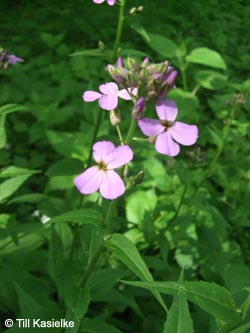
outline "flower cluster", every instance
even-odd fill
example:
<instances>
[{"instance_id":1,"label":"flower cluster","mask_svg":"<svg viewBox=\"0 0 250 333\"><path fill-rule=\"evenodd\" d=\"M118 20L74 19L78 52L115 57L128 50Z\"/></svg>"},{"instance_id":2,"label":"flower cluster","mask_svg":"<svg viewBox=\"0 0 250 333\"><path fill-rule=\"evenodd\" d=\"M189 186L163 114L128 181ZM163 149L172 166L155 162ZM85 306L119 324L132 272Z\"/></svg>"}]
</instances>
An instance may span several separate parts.
<instances>
[{"instance_id":1,"label":"flower cluster","mask_svg":"<svg viewBox=\"0 0 250 333\"><path fill-rule=\"evenodd\" d=\"M7 69L9 65L16 65L16 63L25 61L23 59L16 56L12 54L9 54L7 50L3 49L0 46L0 68Z\"/></svg>"},{"instance_id":2,"label":"flower cluster","mask_svg":"<svg viewBox=\"0 0 250 333\"><path fill-rule=\"evenodd\" d=\"M108 64L107 69L112 78L123 88L130 87L138 87L141 95L145 97L147 101L152 100L157 100L163 98L174 86L175 80L178 74L177 70L176 70L171 66L169 66L168 60L163 62L155 64L150 62L148 58L145 58L142 63L138 63L134 58L128 58L125 67L123 59L119 58L116 65Z\"/></svg>"},{"instance_id":3,"label":"flower cluster","mask_svg":"<svg viewBox=\"0 0 250 333\"><path fill-rule=\"evenodd\" d=\"M116 82L108 82L99 86L99 92L88 90L83 93L83 100L86 102L92 102L98 100L99 107L110 112L110 118L113 125L119 124L121 120L118 105L118 97L127 100L132 100L134 105L132 109L131 117L133 122L137 122L139 127L143 134L149 137L149 142L154 142L156 151L163 155L172 156L178 155L180 151L180 144L187 146L192 145L197 141L198 135L198 129L196 125L190 125L176 121L178 110L175 100L165 99L170 90L175 87L175 80L178 74L176 70L165 61L157 64L151 64L148 58L139 63L132 58L128 58L125 67L123 58L119 57L116 65L108 65L107 69L111 76ZM115 148L112 142L108 141L102 141L94 144L93 149L93 155L97 165L89 168L75 179L75 184L77 188L81 193L86 194L92 193L99 190L102 197L112 200L122 195L125 190L125 186L120 176L113 170L125 165L133 159L133 153L131 149L128 145L121 145ZM159 119L154 119L143 117L148 101L156 103L156 113ZM121 87L120 91L118 85Z\"/></svg>"},{"instance_id":4,"label":"flower cluster","mask_svg":"<svg viewBox=\"0 0 250 333\"><path fill-rule=\"evenodd\" d=\"M116 0L106 0L107 4L111 6L113 6L116 2ZM94 0L92 1L96 4L101 4L105 2L105 0Z\"/></svg>"}]
</instances>

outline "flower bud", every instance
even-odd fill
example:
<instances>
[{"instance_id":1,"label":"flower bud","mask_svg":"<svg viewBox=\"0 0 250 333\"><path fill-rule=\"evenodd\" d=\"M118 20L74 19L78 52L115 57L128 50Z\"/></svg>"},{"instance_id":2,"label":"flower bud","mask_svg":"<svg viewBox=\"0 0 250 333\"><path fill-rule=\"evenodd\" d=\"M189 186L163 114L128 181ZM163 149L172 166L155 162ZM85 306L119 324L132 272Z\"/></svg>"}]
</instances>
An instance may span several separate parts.
<instances>
[{"instance_id":1,"label":"flower bud","mask_svg":"<svg viewBox=\"0 0 250 333\"><path fill-rule=\"evenodd\" d=\"M124 67L124 63L122 57L118 57L117 64L118 67Z\"/></svg>"},{"instance_id":2,"label":"flower bud","mask_svg":"<svg viewBox=\"0 0 250 333\"><path fill-rule=\"evenodd\" d=\"M174 82L178 74L178 71L176 70L171 69L168 74L165 81L168 85L172 85Z\"/></svg>"},{"instance_id":3,"label":"flower bud","mask_svg":"<svg viewBox=\"0 0 250 333\"><path fill-rule=\"evenodd\" d=\"M121 120L120 112L116 109L115 110L111 110L109 114L110 114L110 121L113 126L115 126L119 124L120 124Z\"/></svg>"},{"instance_id":4,"label":"flower bud","mask_svg":"<svg viewBox=\"0 0 250 333\"><path fill-rule=\"evenodd\" d=\"M133 119L137 119L138 120L142 118L144 114L145 104L145 99L144 97L140 97L137 101L134 108L132 112L132 117Z\"/></svg>"},{"instance_id":5,"label":"flower bud","mask_svg":"<svg viewBox=\"0 0 250 333\"><path fill-rule=\"evenodd\" d=\"M144 171L142 170L135 176L134 183L136 185L137 185L141 184L144 178Z\"/></svg>"}]
</instances>

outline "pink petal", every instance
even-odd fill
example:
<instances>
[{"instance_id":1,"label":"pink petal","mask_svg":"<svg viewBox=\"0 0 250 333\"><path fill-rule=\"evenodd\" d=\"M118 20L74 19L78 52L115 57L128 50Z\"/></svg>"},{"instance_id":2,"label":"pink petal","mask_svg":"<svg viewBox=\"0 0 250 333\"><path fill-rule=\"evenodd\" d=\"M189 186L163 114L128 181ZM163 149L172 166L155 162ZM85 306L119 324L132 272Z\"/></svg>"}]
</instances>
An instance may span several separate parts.
<instances>
[{"instance_id":1,"label":"pink petal","mask_svg":"<svg viewBox=\"0 0 250 333\"><path fill-rule=\"evenodd\" d=\"M88 194L96 192L99 188L102 182L104 174L104 171L98 168L98 166L94 166L89 168L81 174L74 179L74 183L77 188L80 192L84 194Z\"/></svg>"},{"instance_id":2,"label":"pink petal","mask_svg":"<svg viewBox=\"0 0 250 333\"><path fill-rule=\"evenodd\" d=\"M112 110L116 108L118 104L118 97L114 95L103 95L99 98L98 103L101 109L108 110L108 111Z\"/></svg>"},{"instance_id":3,"label":"pink petal","mask_svg":"<svg viewBox=\"0 0 250 333\"><path fill-rule=\"evenodd\" d=\"M179 143L187 146L192 145L197 141L198 135L198 129L196 125L190 125L180 122L175 122L173 126L170 129L169 127L169 132L173 139Z\"/></svg>"},{"instance_id":4,"label":"pink petal","mask_svg":"<svg viewBox=\"0 0 250 333\"><path fill-rule=\"evenodd\" d=\"M117 95L118 91L118 87L116 83L112 82L108 82L108 83L100 85L99 88L99 89L103 94L108 95Z\"/></svg>"},{"instance_id":5,"label":"pink petal","mask_svg":"<svg viewBox=\"0 0 250 333\"><path fill-rule=\"evenodd\" d=\"M107 0L107 3L111 6L115 4L116 2L116 0Z\"/></svg>"},{"instance_id":6,"label":"pink petal","mask_svg":"<svg viewBox=\"0 0 250 333\"><path fill-rule=\"evenodd\" d=\"M93 0L94 3L99 4L103 3L105 0Z\"/></svg>"},{"instance_id":7,"label":"pink petal","mask_svg":"<svg viewBox=\"0 0 250 333\"><path fill-rule=\"evenodd\" d=\"M109 170L105 172L104 171L104 175L102 183L100 187L100 193L105 199L109 199L111 200L115 199L120 196L125 192L125 186L120 176L113 170Z\"/></svg>"},{"instance_id":8,"label":"pink petal","mask_svg":"<svg viewBox=\"0 0 250 333\"><path fill-rule=\"evenodd\" d=\"M113 151L109 153L105 159L105 163L106 162L108 166L108 170L114 169L122 166L126 164L133 159L133 152L129 146L125 145L121 145L117 147L113 150Z\"/></svg>"},{"instance_id":9,"label":"pink petal","mask_svg":"<svg viewBox=\"0 0 250 333\"><path fill-rule=\"evenodd\" d=\"M175 156L179 154L180 148L178 144L171 138L170 134L166 131L157 136L156 140L155 147L158 152L162 154L171 156Z\"/></svg>"},{"instance_id":10,"label":"pink petal","mask_svg":"<svg viewBox=\"0 0 250 333\"><path fill-rule=\"evenodd\" d=\"M82 99L86 102L90 102L94 101L98 99L102 96L99 92L91 91L85 91L82 97L84 98Z\"/></svg>"},{"instance_id":11,"label":"pink petal","mask_svg":"<svg viewBox=\"0 0 250 333\"><path fill-rule=\"evenodd\" d=\"M130 88L126 89L123 89L118 92L118 96L123 99L128 100L132 100L131 95L136 96L138 92L138 89L136 88Z\"/></svg>"},{"instance_id":12,"label":"pink petal","mask_svg":"<svg viewBox=\"0 0 250 333\"><path fill-rule=\"evenodd\" d=\"M123 89L119 91L118 94L119 97L126 100L130 100L132 99L130 95L127 90L128 89Z\"/></svg>"},{"instance_id":13,"label":"pink petal","mask_svg":"<svg viewBox=\"0 0 250 333\"><path fill-rule=\"evenodd\" d=\"M168 99L161 99L163 100L159 100L156 104L156 111L159 118L160 119L162 120L173 121L176 119L178 111L177 105L176 105L175 101Z\"/></svg>"},{"instance_id":14,"label":"pink petal","mask_svg":"<svg viewBox=\"0 0 250 333\"><path fill-rule=\"evenodd\" d=\"M96 142L93 146L93 156L96 162L99 163L102 161L104 161L108 154L112 152L115 148L114 144L112 142L108 141L98 141L100 142Z\"/></svg>"},{"instance_id":15,"label":"pink petal","mask_svg":"<svg viewBox=\"0 0 250 333\"><path fill-rule=\"evenodd\" d=\"M156 120L147 118L143 118L143 119L138 120L138 124L143 133L147 136L154 136L159 134L165 130L165 127L161 124L159 120Z\"/></svg>"}]
</instances>

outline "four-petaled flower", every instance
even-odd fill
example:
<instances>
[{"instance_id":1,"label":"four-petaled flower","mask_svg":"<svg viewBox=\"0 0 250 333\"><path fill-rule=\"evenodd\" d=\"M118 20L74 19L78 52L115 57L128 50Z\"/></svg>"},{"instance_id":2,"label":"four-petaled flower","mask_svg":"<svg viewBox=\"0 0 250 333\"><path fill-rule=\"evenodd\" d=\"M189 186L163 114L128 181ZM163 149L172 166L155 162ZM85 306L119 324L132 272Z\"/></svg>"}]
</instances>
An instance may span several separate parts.
<instances>
[{"instance_id":1,"label":"four-petaled flower","mask_svg":"<svg viewBox=\"0 0 250 333\"><path fill-rule=\"evenodd\" d=\"M117 84L113 82L109 82L101 85L100 84L99 89L101 93L94 91L85 91L83 95L83 100L86 102L90 102L94 101L98 99L98 103L100 107L101 108L105 110L112 110L116 108L118 104L118 97L119 97L126 100L130 100L132 99L131 95L136 95L137 93L137 88L133 88L123 89L119 91Z\"/></svg>"},{"instance_id":2,"label":"four-petaled flower","mask_svg":"<svg viewBox=\"0 0 250 333\"><path fill-rule=\"evenodd\" d=\"M8 63L12 65L14 65L19 62L24 62L24 61L23 59L16 56L12 54L13 55L9 55L7 56L8 60Z\"/></svg>"},{"instance_id":3,"label":"four-petaled flower","mask_svg":"<svg viewBox=\"0 0 250 333\"><path fill-rule=\"evenodd\" d=\"M118 168L126 164L133 159L133 152L130 147L126 145L122 145L115 147L113 143L109 141L101 141L93 144L93 155L94 159L97 163L97 165L91 167L86 170L81 174L75 178L74 183L77 188L80 192L84 194L88 194L93 193L99 190L102 197L112 200L122 195L125 191L125 186L122 179L114 169Z\"/></svg>"},{"instance_id":4,"label":"four-petaled flower","mask_svg":"<svg viewBox=\"0 0 250 333\"><path fill-rule=\"evenodd\" d=\"M179 143L186 146L193 145L196 141L198 137L198 129L196 125L189 125L181 122L175 121L178 111L176 103L172 100L168 99L159 100L156 105L156 110L159 120L144 118L139 120L138 124L143 133L147 136L156 136L155 147L158 152L165 155L174 156L178 155L180 151Z\"/></svg>"},{"instance_id":5,"label":"four-petaled flower","mask_svg":"<svg viewBox=\"0 0 250 333\"><path fill-rule=\"evenodd\" d=\"M111 6L115 4L116 2L116 0L106 0L109 6L110 5ZM99 4L103 3L105 0L93 0L94 3Z\"/></svg>"}]
</instances>

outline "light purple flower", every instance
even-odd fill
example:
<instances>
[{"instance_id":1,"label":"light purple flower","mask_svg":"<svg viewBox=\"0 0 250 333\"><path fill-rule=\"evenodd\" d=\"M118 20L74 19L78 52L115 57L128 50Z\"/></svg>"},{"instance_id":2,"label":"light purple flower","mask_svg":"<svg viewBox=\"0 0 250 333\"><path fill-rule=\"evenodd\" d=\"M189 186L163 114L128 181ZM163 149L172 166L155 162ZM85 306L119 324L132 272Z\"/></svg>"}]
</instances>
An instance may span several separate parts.
<instances>
[{"instance_id":1,"label":"light purple flower","mask_svg":"<svg viewBox=\"0 0 250 333\"><path fill-rule=\"evenodd\" d=\"M8 55L8 63L12 65L14 65L19 62L24 62L24 61L23 59L16 56L12 54L13 55Z\"/></svg>"},{"instance_id":2,"label":"light purple flower","mask_svg":"<svg viewBox=\"0 0 250 333\"><path fill-rule=\"evenodd\" d=\"M94 159L97 163L97 165L91 167L86 170L81 174L75 178L74 183L77 188L80 192L84 194L88 194L93 193L99 190L101 195L106 199L112 200L122 195L125 191L125 186L122 179L114 169L118 168L126 164L133 159L133 152L130 147L126 145L122 145L115 147L113 143L109 141L101 141L93 144L93 155Z\"/></svg>"},{"instance_id":3,"label":"light purple flower","mask_svg":"<svg viewBox=\"0 0 250 333\"><path fill-rule=\"evenodd\" d=\"M197 141L198 135L198 129L196 125L189 125L181 122L175 121L178 113L177 104L172 100L168 99L164 99L158 101L156 105L156 110L159 120L144 118L139 120L138 124L143 133L147 136L156 136L155 147L158 152L162 154L171 156L175 156L179 154L180 150L179 144L186 145L186 146L193 145Z\"/></svg>"},{"instance_id":4,"label":"light purple flower","mask_svg":"<svg viewBox=\"0 0 250 333\"><path fill-rule=\"evenodd\" d=\"M116 2L116 0L106 0L109 6L110 5L111 6L115 4ZM93 0L94 3L99 4L103 3L105 0Z\"/></svg>"},{"instance_id":5,"label":"light purple flower","mask_svg":"<svg viewBox=\"0 0 250 333\"><path fill-rule=\"evenodd\" d=\"M100 107L101 108L105 110L112 110L116 108L118 104L118 97L119 97L126 100L131 100L131 94L135 96L137 93L137 88L131 89L131 88L119 90L117 84L113 82L109 82L101 85L100 84L99 89L101 93L94 91L85 91L83 95L83 100L86 102L90 102L94 101L98 99L98 103Z\"/></svg>"}]
</instances>

